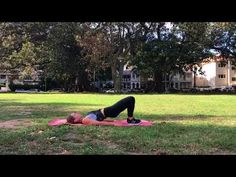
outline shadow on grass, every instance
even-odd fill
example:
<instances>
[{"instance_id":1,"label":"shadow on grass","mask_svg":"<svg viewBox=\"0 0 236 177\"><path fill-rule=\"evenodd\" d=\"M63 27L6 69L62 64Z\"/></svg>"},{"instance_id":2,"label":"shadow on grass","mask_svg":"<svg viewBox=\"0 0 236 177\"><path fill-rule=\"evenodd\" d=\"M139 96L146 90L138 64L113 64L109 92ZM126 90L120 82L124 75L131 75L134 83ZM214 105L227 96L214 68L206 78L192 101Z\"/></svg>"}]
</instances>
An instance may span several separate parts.
<instances>
[{"instance_id":1,"label":"shadow on grass","mask_svg":"<svg viewBox=\"0 0 236 177\"><path fill-rule=\"evenodd\" d=\"M143 118L150 120L166 121L185 120L206 120L210 118L221 118L225 117L236 118L236 115L226 115L228 116L222 115L217 115L205 114L207 115L201 114L190 115L178 114L167 114L163 115L153 114L149 114L143 115L142 113ZM138 111L137 114L136 112L137 117L141 117Z\"/></svg>"},{"instance_id":2,"label":"shadow on grass","mask_svg":"<svg viewBox=\"0 0 236 177\"><path fill-rule=\"evenodd\" d=\"M63 117L67 115L72 112L81 112L84 116L88 112L94 110L104 107L105 106L101 104L67 103L54 102L44 103L25 103L17 102L16 99L5 99L0 101L0 108L1 106L0 115L0 120L8 120L18 118L44 118L59 117ZM205 120L215 118L220 118L222 119L226 116L224 115L198 114L189 115L179 114L166 114L162 115L156 114L145 114L141 113L137 110L135 110L135 116L138 118L155 121L170 121L197 120L197 121L201 120ZM114 119L126 119L126 110L125 109L120 116ZM227 118L236 118L236 115L227 116Z\"/></svg>"},{"instance_id":3,"label":"shadow on grass","mask_svg":"<svg viewBox=\"0 0 236 177\"><path fill-rule=\"evenodd\" d=\"M46 105L63 106L68 106L66 105L73 106L78 106L76 105L81 106L103 106L100 104L95 104L91 103L93 104L77 103L71 103L67 102L69 103L64 102L62 103L58 102L40 103L41 102L33 103L21 103L19 99L3 99L5 100L0 100L0 105L1 107L8 106L25 106L42 105Z\"/></svg>"},{"instance_id":4,"label":"shadow on grass","mask_svg":"<svg viewBox=\"0 0 236 177\"><path fill-rule=\"evenodd\" d=\"M235 140L236 128L232 127L217 125L182 125L176 122L175 123L157 124L151 127L133 127L124 132L119 132L119 130L113 131L110 138L119 143L124 147L126 151L144 152L148 154L213 154L236 154L236 142Z\"/></svg>"},{"instance_id":5,"label":"shadow on grass","mask_svg":"<svg viewBox=\"0 0 236 177\"><path fill-rule=\"evenodd\" d=\"M188 96L188 95L192 96L196 95L197 96L209 96L207 95L211 96L215 96L213 95L218 96L218 95L223 96L236 96L236 93L204 93L206 94L202 93L178 93L174 94L166 94L169 95L184 95Z\"/></svg>"},{"instance_id":6,"label":"shadow on grass","mask_svg":"<svg viewBox=\"0 0 236 177\"><path fill-rule=\"evenodd\" d=\"M163 155L180 154L236 154L236 144L235 137L236 129L231 127L202 125L190 125L184 126L177 123L168 123L166 124L158 124L151 127L95 127L91 126L85 127L46 127L42 129L42 133L38 133L38 130L27 131L27 133L19 132L18 134L8 131L4 131L0 129L0 154L7 154L11 153L16 154L59 154L66 152L73 154L137 154Z\"/></svg>"},{"instance_id":7,"label":"shadow on grass","mask_svg":"<svg viewBox=\"0 0 236 177\"><path fill-rule=\"evenodd\" d=\"M74 112L81 112L84 116L87 112L101 108L103 106L99 104L94 104L74 103L60 103L56 102L44 103L21 103L16 101L8 100L3 100L5 101L0 100L0 108L1 106L0 114L0 120L7 120L19 118L21 119L24 118L46 118L51 117L49 118L56 117L64 117L68 115L69 113Z\"/></svg>"}]
</instances>

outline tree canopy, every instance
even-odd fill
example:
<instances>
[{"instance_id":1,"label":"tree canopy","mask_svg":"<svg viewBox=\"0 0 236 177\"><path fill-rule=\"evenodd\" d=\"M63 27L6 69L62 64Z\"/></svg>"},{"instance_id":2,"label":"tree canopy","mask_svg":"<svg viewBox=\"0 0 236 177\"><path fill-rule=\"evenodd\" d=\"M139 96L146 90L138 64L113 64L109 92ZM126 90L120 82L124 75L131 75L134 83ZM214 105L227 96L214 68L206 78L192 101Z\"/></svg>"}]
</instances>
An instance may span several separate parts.
<instances>
[{"instance_id":1,"label":"tree canopy","mask_svg":"<svg viewBox=\"0 0 236 177\"><path fill-rule=\"evenodd\" d=\"M99 73L100 77L108 77L101 72L111 71L111 77L114 82L116 90L120 91L124 64L128 63L137 67L138 70L145 75L153 77L155 84L154 89L162 92L165 88L163 84L166 78L170 76L172 72L187 69L195 71L195 65L204 58L210 56L215 52L227 57L236 57L236 23L208 22L178 22L172 23L168 22L88 22L84 23L76 22L0 22L0 71L5 72L18 73L22 78L29 77L33 78L39 73L42 80L55 80L64 89L70 91L77 91L92 90L91 83L94 79L94 74Z\"/></svg>"}]
</instances>

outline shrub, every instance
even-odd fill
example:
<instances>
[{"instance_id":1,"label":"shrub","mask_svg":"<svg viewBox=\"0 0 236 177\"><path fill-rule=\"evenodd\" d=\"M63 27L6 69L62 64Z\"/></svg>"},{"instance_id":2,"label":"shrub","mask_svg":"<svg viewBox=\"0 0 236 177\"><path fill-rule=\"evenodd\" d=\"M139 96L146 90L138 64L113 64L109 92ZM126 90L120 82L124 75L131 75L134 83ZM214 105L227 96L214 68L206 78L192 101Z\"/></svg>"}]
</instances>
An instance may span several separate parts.
<instances>
[{"instance_id":1,"label":"shrub","mask_svg":"<svg viewBox=\"0 0 236 177\"><path fill-rule=\"evenodd\" d=\"M24 84L26 85L16 84L10 84L9 87L11 90L12 91L14 91L18 89L30 90L31 89L39 89L39 85L30 85Z\"/></svg>"}]
</instances>

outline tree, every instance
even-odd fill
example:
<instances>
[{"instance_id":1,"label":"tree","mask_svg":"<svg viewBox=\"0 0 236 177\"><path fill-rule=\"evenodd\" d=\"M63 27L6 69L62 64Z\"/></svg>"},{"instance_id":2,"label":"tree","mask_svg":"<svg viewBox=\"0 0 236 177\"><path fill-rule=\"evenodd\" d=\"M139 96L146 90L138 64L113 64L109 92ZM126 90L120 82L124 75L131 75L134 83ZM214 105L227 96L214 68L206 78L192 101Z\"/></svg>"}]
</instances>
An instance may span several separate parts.
<instances>
[{"instance_id":1,"label":"tree","mask_svg":"<svg viewBox=\"0 0 236 177\"><path fill-rule=\"evenodd\" d=\"M143 71L148 71L153 77L155 85L154 86L154 90L161 92L163 92L167 87L166 81L174 70L178 71L183 72L183 69L193 69L192 65L193 66L203 59L205 56L210 55L208 54L210 42L207 36L207 23L176 23L170 28L167 27L166 23L156 23L153 28L150 32L149 37L140 49L138 56L135 62L138 67ZM165 83L165 85L162 84Z\"/></svg>"},{"instance_id":2,"label":"tree","mask_svg":"<svg viewBox=\"0 0 236 177\"><path fill-rule=\"evenodd\" d=\"M77 44L76 37L77 31L79 27L77 23L69 22L65 23L55 23L51 24L50 30L48 34L47 40L45 44L48 49L48 56L47 56L50 60L44 69L45 73L46 73L45 77L52 78L57 81L61 83L62 87L66 90L71 91L78 91L89 90L90 85L88 79L88 74L86 70L88 63L83 57L81 52L82 48Z\"/></svg>"},{"instance_id":3,"label":"tree","mask_svg":"<svg viewBox=\"0 0 236 177\"><path fill-rule=\"evenodd\" d=\"M109 68L109 64L107 61L106 57L108 49L107 46L105 39L104 33L103 33L99 30L97 30L97 27L101 24L99 23L84 23L80 25L82 26L81 27L76 36L76 40L79 46L81 46L82 50L81 52L83 56L89 63L87 66L87 73L88 71L90 77L90 81L97 81L97 79L101 79L106 75ZM105 75L101 73L106 73Z\"/></svg>"},{"instance_id":4,"label":"tree","mask_svg":"<svg viewBox=\"0 0 236 177\"><path fill-rule=\"evenodd\" d=\"M18 75L23 79L25 77L30 77L34 79L37 77L37 71L40 64L40 57L37 55L41 52L40 45L36 45L35 40L31 40L32 34L29 27L30 23L17 22L11 23L0 23L0 46L1 44L0 51L0 71L13 74Z\"/></svg>"},{"instance_id":5,"label":"tree","mask_svg":"<svg viewBox=\"0 0 236 177\"><path fill-rule=\"evenodd\" d=\"M179 70L182 71L182 69L192 71L194 75L194 87L196 87L196 76L197 72L202 73L200 64L202 60L208 57L212 56L212 54L210 50L212 45L212 40L209 34L210 23L202 22L196 22L192 23L181 23L176 25L176 29L177 35L180 34L180 41L181 39L180 46L179 55L179 60L177 64L179 66Z\"/></svg>"},{"instance_id":6,"label":"tree","mask_svg":"<svg viewBox=\"0 0 236 177\"><path fill-rule=\"evenodd\" d=\"M233 58L232 62L236 67L236 62L234 58L236 57L236 23L234 22L216 22L214 23L210 23L210 32L209 36L210 36L213 43L212 45L212 49L216 52L218 53L225 58Z\"/></svg>"},{"instance_id":7,"label":"tree","mask_svg":"<svg viewBox=\"0 0 236 177\"><path fill-rule=\"evenodd\" d=\"M122 23L113 23L108 22L104 23L100 23L96 26L96 30L98 30L101 34L102 32L102 38L99 38L103 41L102 43L104 47L103 48L103 58L106 64L107 63L111 68L112 74L112 78L114 82L114 86L116 91L120 92L121 88L121 84L123 73L123 68L126 63L131 60L135 56L137 51L136 50L139 45L139 41L141 41L143 32L144 26L148 28L147 26L141 23L134 23L130 22ZM100 46L102 45L98 45L96 46Z\"/></svg>"}]
</instances>

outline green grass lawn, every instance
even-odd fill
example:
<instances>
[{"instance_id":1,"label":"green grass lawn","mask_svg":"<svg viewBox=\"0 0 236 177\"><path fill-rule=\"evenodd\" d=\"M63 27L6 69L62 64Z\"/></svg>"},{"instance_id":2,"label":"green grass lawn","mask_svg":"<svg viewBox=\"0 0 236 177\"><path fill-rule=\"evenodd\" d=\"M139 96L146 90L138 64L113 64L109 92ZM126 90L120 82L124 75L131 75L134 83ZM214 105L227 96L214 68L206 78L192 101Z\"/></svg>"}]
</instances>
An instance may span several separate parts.
<instances>
[{"instance_id":1,"label":"green grass lawn","mask_svg":"<svg viewBox=\"0 0 236 177\"><path fill-rule=\"evenodd\" d=\"M88 111L108 106L129 95L81 94L0 94L0 122L17 119L28 120L31 126L24 126L16 128L0 128L0 154L126 154L148 154L152 155L167 154L236 154L236 95L177 95L173 94L159 95L134 95L136 99L135 115L138 118L155 121L154 126L148 127L122 127L100 126L91 126L81 127L69 126L51 127L47 126L47 122L55 117L63 117L74 111L78 111L84 114ZM126 119L126 110L117 118L120 119Z\"/></svg>"}]
</instances>

